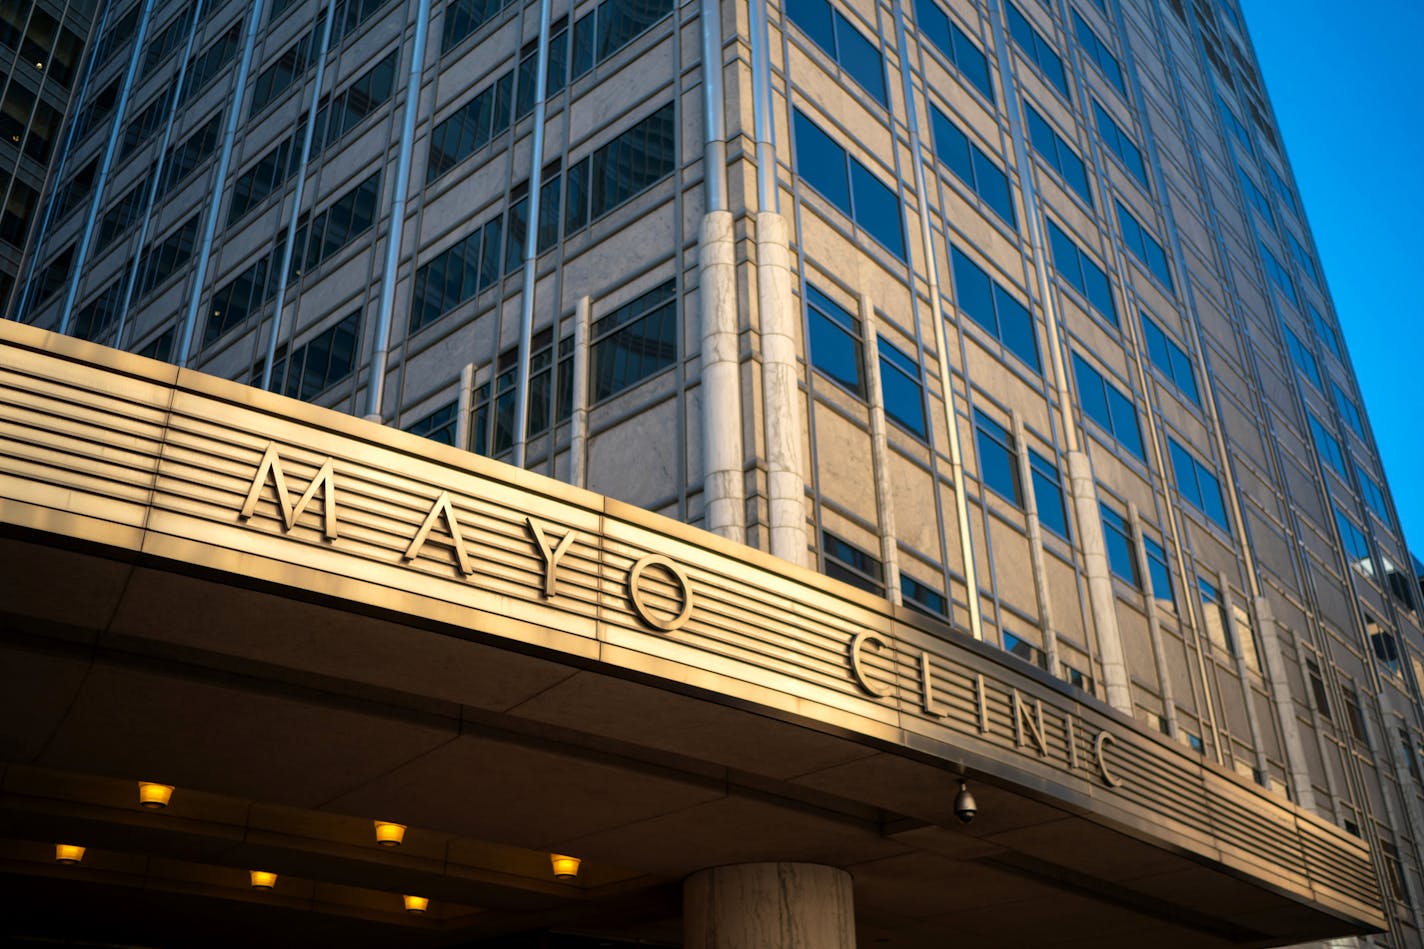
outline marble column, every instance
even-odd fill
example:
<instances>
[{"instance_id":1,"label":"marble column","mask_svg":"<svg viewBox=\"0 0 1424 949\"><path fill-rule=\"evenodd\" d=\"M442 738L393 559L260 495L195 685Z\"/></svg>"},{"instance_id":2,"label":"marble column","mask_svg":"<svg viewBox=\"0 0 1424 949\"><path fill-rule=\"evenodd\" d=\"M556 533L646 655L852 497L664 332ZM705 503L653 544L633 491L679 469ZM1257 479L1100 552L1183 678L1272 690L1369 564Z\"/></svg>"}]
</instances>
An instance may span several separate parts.
<instances>
[{"instance_id":1,"label":"marble column","mask_svg":"<svg viewBox=\"0 0 1424 949\"><path fill-rule=\"evenodd\" d=\"M769 862L717 867L697 872L684 881L684 949L852 949L856 946L851 875L841 869L817 864Z\"/></svg>"}]
</instances>

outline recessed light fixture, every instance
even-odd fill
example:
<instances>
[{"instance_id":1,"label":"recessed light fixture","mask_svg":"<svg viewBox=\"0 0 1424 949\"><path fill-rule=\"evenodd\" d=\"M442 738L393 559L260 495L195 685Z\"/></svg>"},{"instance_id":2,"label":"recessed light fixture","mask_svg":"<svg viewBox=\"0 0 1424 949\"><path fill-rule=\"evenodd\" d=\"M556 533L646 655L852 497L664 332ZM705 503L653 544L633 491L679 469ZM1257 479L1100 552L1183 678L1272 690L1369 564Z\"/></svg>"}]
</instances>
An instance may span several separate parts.
<instances>
[{"instance_id":1,"label":"recessed light fixture","mask_svg":"<svg viewBox=\"0 0 1424 949\"><path fill-rule=\"evenodd\" d=\"M406 912L416 916L424 913L428 910L429 899L424 897L411 895L404 895L403 899Z\"/></svg>"},{"instance_id":2,"label":"recessed light fixture","mask_svg":"<svg viewBox=\"0 0 1424 949\"><path fill-rule=\"evenodd\" d=\"M67 844L55 844L55 858L58 863L65 865L71 865L78 864L84 856L86 848L82 846Z\"/></svg>"},{"instance_id":3,"label":"recessed light fixture","mask_svg":"<svg viewBox=\"0 0 1424 949\"><path fill-rule=\"evenodd\" d=\"M572 880L577 877L581 862L580 858L559 854L549 854L554 875L557 880Z\"/></svg>"},{"instance_id":4,"label":"recessed light fixture","mask_svg":"<svg viewBox=\"0 0 1424 949\"><path fill-rule=\"evenodd\" d=\"M257 870L251 870L250 874L251 888L258 890L264 890L269 891L273 889L277 878L277 874L273 872Z\"/></svg>"},{"instance_id":5,"label":"recessed light fixture","mask_svg":"<svg viewBox=\"0 0 1424 949\"><path fill-rule=\"evenodd\" d=\"M395 847L401 844L406 830L406 825L378 820L374 820L374 825L377 844L384 847Z\"/></svg>"},{"instance_id":6,"label":"recessed light fixture","mask_svg":"<svg viewBox=\"0 0 1424 949\"><path fill-rule=\"evenodd\" d=\"M139 804L146 809L156 810L165 808L168 804L174 790L172 786L151 782L141 781L137 783L139 788Z\"/></svg>"}]
</instances>

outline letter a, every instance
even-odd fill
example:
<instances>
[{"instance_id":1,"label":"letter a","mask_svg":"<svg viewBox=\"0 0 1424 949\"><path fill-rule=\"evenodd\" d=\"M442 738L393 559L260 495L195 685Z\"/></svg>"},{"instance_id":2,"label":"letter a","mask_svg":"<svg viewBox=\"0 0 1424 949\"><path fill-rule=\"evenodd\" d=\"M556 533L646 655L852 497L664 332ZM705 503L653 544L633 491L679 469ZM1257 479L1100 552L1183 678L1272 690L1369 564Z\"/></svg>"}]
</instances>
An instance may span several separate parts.
<instances>
[{"instance_id":1,"label":"letter a","mask_svg":"<svg viewBox=\"0 0 1424 949\"><path fill-rule=\"evenodd\" d=\"M432 505L419 530L403 555L405 560L413 560L420 552L438 516L443 513L451 536L459 568L462 573L468 576L474 572L464 546L459 522L448 493L443 491Z\"/></svg>"}]
</instances>

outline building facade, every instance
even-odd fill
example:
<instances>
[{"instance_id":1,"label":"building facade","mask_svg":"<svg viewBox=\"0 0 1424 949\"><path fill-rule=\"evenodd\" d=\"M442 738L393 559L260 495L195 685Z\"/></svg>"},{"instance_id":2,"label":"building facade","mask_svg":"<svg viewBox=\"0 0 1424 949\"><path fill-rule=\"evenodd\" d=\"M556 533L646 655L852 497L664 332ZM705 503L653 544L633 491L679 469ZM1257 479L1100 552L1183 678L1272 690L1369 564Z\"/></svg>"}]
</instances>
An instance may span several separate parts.
<instances>
[{"instance_id":1,"label":"building facade","mask_svg":"<svg viewBox=\"0 0 1424 949\"><path fill-rule=\"evenodd\" d=\"M414 0L140 0L102 5L10 311L12 319L331 408L556 479L857 586L898 619L995 647L1010 666L1132 726L1268 808L1323 818L1366 846L1390 946L1421 945L1424 709L1419 591L1335 314L1240 14L1232 0L745 2ZM854 685L874 697L883 683L858 665L865 640L849 640Z\"/></svg>"}]
</instances>

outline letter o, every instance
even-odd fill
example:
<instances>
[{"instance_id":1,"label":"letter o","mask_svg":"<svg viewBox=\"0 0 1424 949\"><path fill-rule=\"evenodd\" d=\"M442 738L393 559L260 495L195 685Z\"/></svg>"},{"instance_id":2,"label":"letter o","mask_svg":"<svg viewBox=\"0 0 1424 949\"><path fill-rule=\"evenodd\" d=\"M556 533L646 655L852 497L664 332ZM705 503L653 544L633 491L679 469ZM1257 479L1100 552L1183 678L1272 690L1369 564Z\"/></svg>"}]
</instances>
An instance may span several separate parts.
<instances>
[{"instance_id":1,"label":"letter o","mask_svg":"<svg viewBox=\"0 0 1424 949\"><path fill-rule=\"evenodd\" d=\"M693 607L693 592L689 579L683 571L667 558L659 555L649 555L635 562L628 575L628 588L630 600L635 612L648 625L664 632L675 631L685 624L689 618ZM670 574L681 588L682 604L681 610L671 619L656 616L644 600L640 585L642 575L649 566L660 566Z\"/></svg>"}]
</instances>

